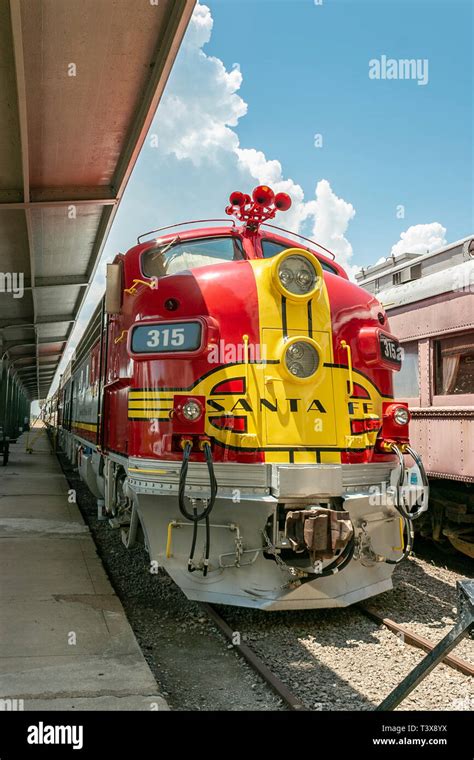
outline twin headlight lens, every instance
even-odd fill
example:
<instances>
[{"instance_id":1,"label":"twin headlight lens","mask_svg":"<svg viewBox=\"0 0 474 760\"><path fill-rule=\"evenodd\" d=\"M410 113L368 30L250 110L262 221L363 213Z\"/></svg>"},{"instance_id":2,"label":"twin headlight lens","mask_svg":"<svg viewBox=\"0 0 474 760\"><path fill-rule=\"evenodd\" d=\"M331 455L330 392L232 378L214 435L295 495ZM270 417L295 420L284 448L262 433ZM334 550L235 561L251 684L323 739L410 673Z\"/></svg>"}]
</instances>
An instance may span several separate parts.
<instances>
[{"instance_id":1,"label":"twin headlight lens","mask_svg":"<svg viewBox=\"0 0 474 760\"><path fill-rule=\"evenodd\" d=\"M303 379L311 377L317 370L319 365L319 355L317 350L311 343L302 340L291 343L285 351L284 360L286 368L291 375L298 378Z\"/></svg>"},{"instance_id":2,"label":"twin headlight lens","mask_svg":"<svg viewBox=\"0 0 474 760\"><path fill-rule=\"evenodd\" d=\"M297 254L285 257L279 265L277 272L279 280L284 289L295 295L305 295L311 292L315 287L318 279L318 275L316 269L313 265L306 257Z\"/></svg>"}]
</instances>

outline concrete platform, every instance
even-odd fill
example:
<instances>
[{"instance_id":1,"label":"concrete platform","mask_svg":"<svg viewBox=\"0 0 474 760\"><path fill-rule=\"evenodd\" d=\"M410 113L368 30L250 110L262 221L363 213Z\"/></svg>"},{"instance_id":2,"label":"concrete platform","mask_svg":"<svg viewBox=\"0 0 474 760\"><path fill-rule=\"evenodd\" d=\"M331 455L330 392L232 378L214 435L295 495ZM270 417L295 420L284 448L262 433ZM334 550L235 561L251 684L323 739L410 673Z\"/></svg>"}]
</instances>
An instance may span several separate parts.
<instances>
[{"instance_id":1,"label":"concrete platform","mask_svg":"<svg viewBox=\"0 0 474 760\"><path fill-rule=\"evenodd\" d=\"M93 541L76 505L68 501L68 485L55 455L51 454L45 430L34 444L34 454L25 453L25 434L10 450L10 463L0 470L0 709L8 709L11 700L23 700L24 710L165 710L169 709L143 656L122 607L107 578Z\"/></svg>"}]
</instances>

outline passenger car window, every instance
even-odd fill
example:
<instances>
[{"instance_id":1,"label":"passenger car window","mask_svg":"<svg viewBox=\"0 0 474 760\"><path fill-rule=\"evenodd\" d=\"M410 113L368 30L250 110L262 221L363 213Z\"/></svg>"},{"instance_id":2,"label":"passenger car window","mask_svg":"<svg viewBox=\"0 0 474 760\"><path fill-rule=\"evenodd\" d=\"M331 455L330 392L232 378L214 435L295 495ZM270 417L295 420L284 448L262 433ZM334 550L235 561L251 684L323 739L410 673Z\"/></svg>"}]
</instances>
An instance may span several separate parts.
<instances>
[{"instance_id":1,"label":"passenger car window","mask_svg":"<svg viewBox=\"0 0 474 760\"><path fill-rule=\"evenodd\" d=\"M474 332L435 341L435 377L436 395L474 394Z\"/></svg>"},{"instance_id":2,"label":"passenger car window","mask_svg":"<svg viewBox=\"0 0 474 760\"><path fill-rule=\"evenodd\" d=\"M278 254L292 246L291 246L267 239L261 240L263 254L264 258L269 258L274 256ZM324 270L332 273L333 274L338 274L336 270L324 261L318 258L323 269ZM296 242L293 247L298 247Z\"/></svg>"},{"instance_id":3,"label":"passenger car window","mask_svg":"<svg viewBox=\"0 0 474 760\"><path fill-rule=\"evenodd\" d=\"M142 270L144 275L148 277L158 277L223 262L239 260L244 258L241 240L234 236L227 236L212 238L202 238L190 240L177 241L173 244L168 243L143 253L142 258Z\"/></svg>"}]
</instances>

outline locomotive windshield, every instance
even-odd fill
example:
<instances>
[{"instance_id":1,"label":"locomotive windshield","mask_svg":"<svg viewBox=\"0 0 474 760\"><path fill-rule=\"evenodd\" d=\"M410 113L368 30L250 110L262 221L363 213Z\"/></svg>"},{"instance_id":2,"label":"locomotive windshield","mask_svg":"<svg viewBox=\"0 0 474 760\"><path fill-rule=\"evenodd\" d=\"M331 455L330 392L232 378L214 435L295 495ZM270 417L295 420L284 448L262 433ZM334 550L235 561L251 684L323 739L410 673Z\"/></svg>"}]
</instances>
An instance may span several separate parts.
<instances>
[{"instance_id":1,"label":"locomotive windshield","mask_svg":"<svg viewBox=\"0 0 474 760\"><path fill-rule=\"evenodd\" d=\"M288 244L283 244L279 242L269 239L263 239L261 242L262 246L262 250L264 258L270 258L289 248ZM337 274L337 271L326 262L318 258L322 266L323 270L330 272L333 274Z\"/></svg>"},{"instance_id":2,"label":"locomotive windshield","mask_svg":"<svg viewBox=\"0 0 474 760\"><path fill-rule=\"evenodd\" d=\"M142 257L142 266L143 274L148 277L159 277L218 263L245 259L240 238L228 235L214 238L203 238L181 241L177 239L175 243L167 243L144 253Z\"/></svg>"}]
</instances>

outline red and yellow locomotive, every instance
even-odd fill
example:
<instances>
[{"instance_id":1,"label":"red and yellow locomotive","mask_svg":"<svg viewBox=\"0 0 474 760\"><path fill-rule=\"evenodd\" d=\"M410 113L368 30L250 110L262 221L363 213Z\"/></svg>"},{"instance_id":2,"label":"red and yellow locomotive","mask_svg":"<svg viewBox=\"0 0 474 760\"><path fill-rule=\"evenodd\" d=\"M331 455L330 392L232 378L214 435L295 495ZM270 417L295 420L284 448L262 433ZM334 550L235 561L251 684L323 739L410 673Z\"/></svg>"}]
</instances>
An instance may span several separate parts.
<instances>
[{"instance_id":1,"label":"red and yellow locomotive","mask_svg":"<svg viewBox=\"0 0 474 760\"><path fill-rule=\"evenodd\" d=\"M271 609L345 606L391 588L392 567L411 550L411 521L427 507L426 480L419 457L409 448L407 406L392 399L392 372L400 368L400 347L389 330L384 310L374 297L349 281L344 271L324 248L266 223L292 204L288 196L260 185L251 196L233 192L226 212L241 221L217 226L154 231L108 266L106 294L76 351L74 362L62 379L58 396L59 440L114 526L121 527L127 547L143 535L152 561L164 567L190 599ZM408 453L416 462L409 470L405 463Z\"/></svg>"}]
</instances>

